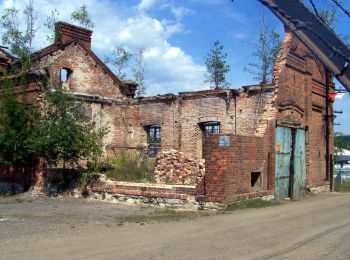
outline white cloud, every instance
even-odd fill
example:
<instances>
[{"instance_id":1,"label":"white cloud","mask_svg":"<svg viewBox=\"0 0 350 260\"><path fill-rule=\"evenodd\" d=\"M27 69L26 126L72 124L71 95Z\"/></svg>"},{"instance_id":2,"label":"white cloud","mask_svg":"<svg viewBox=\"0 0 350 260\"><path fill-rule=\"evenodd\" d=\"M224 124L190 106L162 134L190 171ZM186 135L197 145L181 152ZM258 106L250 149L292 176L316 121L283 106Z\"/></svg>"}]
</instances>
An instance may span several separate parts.
<instances>
[{"instance_id":1,"label":"white cloud","mask_svg":"<svg viewBox=\"0 0 350 260\"><path fill-rule=\"evenodd\" d=\"M193 12L192 10L184 7L181 7L171 6L171 11L177 20L181 20L185 15L192 14Z\"/></svg>"},{"instance_id":2,"label":"white cloud","mask_svg":"<svg viewBox=\"0 0 350 260\"><path fill-rule=\"evenodd\" d=\"M147 10L153 7L157 2L157 0L140 0L142 1L138 4L137 8L140 12L141 11Z\"/></svg>"},{"instance_id":3,"label":"white cloud","mask_svg":"<svg viewBox=\"0 0 350 260\"><path fill-rule=\"evenodd\" d=\"M157 4L158 0L141 0L135 10L135 6L131 6L128 1L118 1L106 0L102 1L96 0L91 0L86 3L91 16L95 24L92 42L93 49L100 57L109 54L117 46L123 45L133 52L138 48L145 48L146 66L146 82L147 94L154 95L160 93L165 93L182 91L197 90L204 87L203 80L204 66L195 63L191 56L178 47L171 44L170 38L179 33L185 33L186 31L181 21L184 15L189 14L190 10L176 5L172 3L161 8L168 8L173 15L173 20L166 19L160 20L150 16L146 11L153 7ZM79 0L74 1L68 0L34 0L35 7L40 7L39 12L39 24L43 25L47 15L55 8L60 11L60 19L69 22L70 15L73 11L78 9L85 1ZM48 32L43 26L41 26L34 44L37 48L46 46L47 44L44 39ZM23 0L4 0L0 5L1 11L6 7L15 5L17 7L23 6Z\"/></svg>"}]
</instances>

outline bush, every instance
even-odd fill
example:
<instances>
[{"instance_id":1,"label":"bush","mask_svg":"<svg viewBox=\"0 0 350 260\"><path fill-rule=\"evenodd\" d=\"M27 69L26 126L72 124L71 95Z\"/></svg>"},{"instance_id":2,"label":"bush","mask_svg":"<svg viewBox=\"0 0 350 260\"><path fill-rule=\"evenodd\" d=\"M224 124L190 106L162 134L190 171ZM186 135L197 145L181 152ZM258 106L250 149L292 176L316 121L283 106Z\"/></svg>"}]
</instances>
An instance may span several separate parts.
<instances>
[{"instance_id":1,"label":"bush","mask_svg":"<svg viewBox=\"0 0 350 260\"><path fill-rule=\"evenodd\" d=\"M340 192L350 192L350 181L335 181L334 183L334 187L335 191Z\"/></svg>"},{"instance_id":2,"label":"bush","mask_svg":"<svg viewBox=\"0 0 350 260\"><path fill-rule=\"evenodd\" d=\"M156 162L154 158L146 158L141 162L139 154L127 154L123 152L120 156L109 160L109 169L106 173L107 178L117 181L138 182L155 182L154 176L155 164Z\"/></svg>"}]
</instances>

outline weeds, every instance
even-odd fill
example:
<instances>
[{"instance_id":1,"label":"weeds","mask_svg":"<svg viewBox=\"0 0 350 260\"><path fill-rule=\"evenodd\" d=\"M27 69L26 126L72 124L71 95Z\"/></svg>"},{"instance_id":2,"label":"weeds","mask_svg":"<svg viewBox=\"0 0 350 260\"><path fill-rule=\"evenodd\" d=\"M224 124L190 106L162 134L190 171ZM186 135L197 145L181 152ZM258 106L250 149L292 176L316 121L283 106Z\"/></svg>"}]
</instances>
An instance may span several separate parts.
<instances>
[{"instance_id":1,"label":"weeds","mask_svg":"<svg viewBox=\"0 0 350 260\"><path fill-rule=\"evenodd\" d=\"M121 218L117 218L115 219L119 226L121 226L125 223L136 223L142 225L146 224L147 223L160 222L164 222L179 221L183 219L193 219L202 216L207 216L210 214L208 213L203 213L196 211L180 211L172 209L167 209L165 210L157 211L153 213L146 215L134 215Z\"/></svg>"},{"instance_id":2,"label":"weeds","mask_svg":"<svg viewBox=\"0 0 350 260\"><path fill-rule=\"evenodd\" d=\"M227 205L227 206L224 210L224 212L237 210L249 208L260 208L273 206L278 205L281 203L274 200L267 201L260 198L258 198L256 199L248 200L236 202Z\"/></svg>"},{"instance_id":3,"label":"weeds","mask_svg":"<svg viewBox=\"0 0 350 260\"><path fill-rule=\"evenodd\" d=\"M151 158L145 158L142 162L137 154L128 154L122 153L119 157L115 158L109 160L109 164L110 168L106 173L107 178L117 181L140 182L154 182L155 159Z\"/></svg>"},{"instance_id":4,"label":"weeds","mask_svg":"<svg viewBox=\"0 0 350 260\"><path fill-rule=\"evenodd\" d=\"M334 184L335 191L340 192L350 192L350 181L344 181L342 182L336 181Z\"/></svg>"}]
</instances>

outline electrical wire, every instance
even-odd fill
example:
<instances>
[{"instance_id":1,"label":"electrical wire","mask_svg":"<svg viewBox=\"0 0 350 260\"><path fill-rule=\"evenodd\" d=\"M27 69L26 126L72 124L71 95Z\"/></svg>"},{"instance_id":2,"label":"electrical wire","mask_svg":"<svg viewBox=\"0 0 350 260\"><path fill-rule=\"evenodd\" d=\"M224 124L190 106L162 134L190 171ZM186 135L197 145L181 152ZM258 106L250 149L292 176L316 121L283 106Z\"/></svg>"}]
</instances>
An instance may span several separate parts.
<instances>
[{"instance_id":1,"label":"electrical wire","mask_svg":"<svg viewBox=\"0 0 350 260\"><path fill-rule=\"evenodd\" d=\"M335 4L336 5L350 18L350 12L337 0L332 0Z\"/></svg>"},{"instance_id":2,"label":"electrical wire","mask_svg":"<svg viewBox=\"0 0 350 260\"><path fill-rule=\"evenodd\" d=\"M314 0L309 0L310 4L311 4L316 15L323 23L325 23L324 19L320 16L315 4L313 1Z\"/></svg>"}]
</instances>

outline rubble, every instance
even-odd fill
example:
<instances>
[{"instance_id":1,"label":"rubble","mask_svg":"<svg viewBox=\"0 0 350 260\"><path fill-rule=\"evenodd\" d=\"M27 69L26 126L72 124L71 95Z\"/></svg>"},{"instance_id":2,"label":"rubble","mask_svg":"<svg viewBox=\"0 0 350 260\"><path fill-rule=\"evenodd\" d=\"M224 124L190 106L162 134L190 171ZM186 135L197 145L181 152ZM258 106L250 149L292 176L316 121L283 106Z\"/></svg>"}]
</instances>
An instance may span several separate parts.
<instances>
[{"instance_id":1,"label":"rubble","mask_svg":"<svg viewBox=\"0 0 350 260\"><path fill-rule=\"evenodd\" d=\"M190 185L197 184L201 181L205 174L205 160L203 159L195 160L185 157L184 153L180 152L176 150L172 150L159 153L156 158L155 179L156 183L165 184L173 184Z\"/></svg>"}]
</instances>

